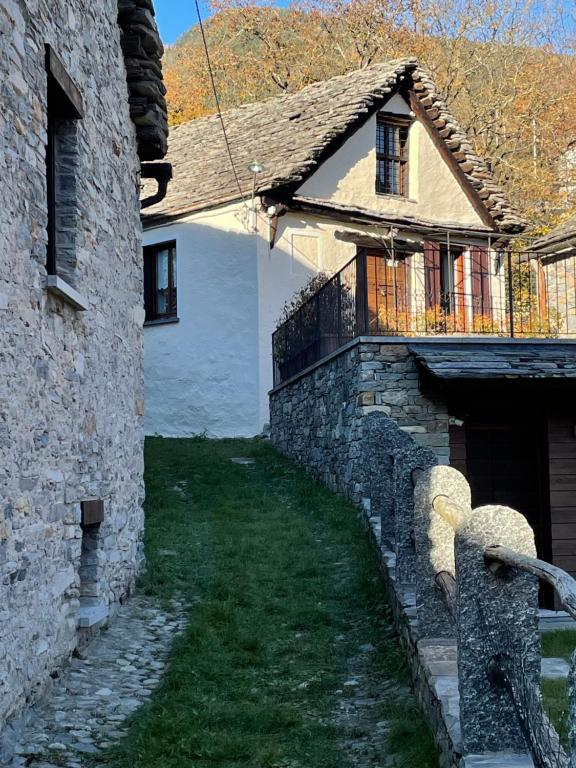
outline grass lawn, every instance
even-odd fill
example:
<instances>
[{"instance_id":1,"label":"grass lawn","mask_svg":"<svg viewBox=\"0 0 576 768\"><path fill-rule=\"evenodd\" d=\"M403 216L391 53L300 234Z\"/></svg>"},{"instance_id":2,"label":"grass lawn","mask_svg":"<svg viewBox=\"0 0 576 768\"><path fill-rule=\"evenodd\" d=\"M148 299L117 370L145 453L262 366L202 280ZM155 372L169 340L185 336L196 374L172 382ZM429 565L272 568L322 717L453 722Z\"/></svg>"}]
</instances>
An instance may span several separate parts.
<instances>
[{"instance_id":1,"label":"grass lawn","mask_svg":"<svg viewBox=\"0 0 576 768\"><path fill-rule=\"evenodd\" d=\"M541 683L541 687L544 704L544 709L559 734L562 743L566 748L568 745L568 722L567 681L560 679L542 679Z\"/></svg>"},{"instance_id":2,"label":"grass lawn","mask_svg":"<svg viewBox=\"0 0 576 768\"><path fill-rule=\"evenodd\" d=\"M299 468L261 441L172 440L153 438L146 444L146 546L148 569L140 589L163 600L179 593L189 604L189 628L174 644L163 685L134 717L127 737L104 759L111 768L242 768L338 768L357 767L437 768L437 754L427 728L405 688L407 677L404 657L392 633L378 562L354 508L308 478ZM374 718L386 732L387 747L376 762L363 761L343 745L364 733L343 734L341 714L355 681L349 681L351 659L358 657L358 648L368 648L368 671L379 694ZM254 465L238 465L229 459L240 456L254 458Z\"/></svg>"},{"instance_id":3,"label":"grass lawn","mask_svg":"<svg viewBox=\"0 0 576 768\"><path fill-rule=\"evenodd\" d=\"M564 745L567 746L568 740L568 731L567 714L568 710L567 693L567 680L545 679L542 682L542 692L545 710L554 724ZM563 658L569 661L570 657L576 648L576 630L558 630L556 631L543 633L541 639L543 656L553 658Z\"/></svg>"},{"instance_id":4,"label":"grass lawn","mask_svg":"<svg viewBox=\"0 0 576 768\"><path fill-rule=\"evenodd\" d=\"M576 648L576 630L557 630L555 631L542 633L541 639L542 645L542 656L546 657L570 659L570 657Z\"/></svg>"}]
</instances>

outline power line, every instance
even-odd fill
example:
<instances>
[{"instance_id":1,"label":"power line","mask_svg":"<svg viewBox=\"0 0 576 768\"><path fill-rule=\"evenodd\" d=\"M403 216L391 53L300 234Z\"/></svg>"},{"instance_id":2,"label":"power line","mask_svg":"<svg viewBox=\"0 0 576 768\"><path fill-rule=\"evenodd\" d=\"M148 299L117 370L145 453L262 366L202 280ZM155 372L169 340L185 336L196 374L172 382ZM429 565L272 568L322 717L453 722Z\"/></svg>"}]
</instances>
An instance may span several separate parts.
<instances>
[{"instance_id":1,"label":"power line","mask_svg":"<svg viewBox=\"0 0 576 768\"><path fill-rule=\"evenodd\" d=\"M208 70L217 111L220 121L227 151L231 166L240 195L244 204L246 205L246 201L243 193L238 174L236 170L226 129L223 117L213 71L205 33L198 0L194 0L202 39L207 63Z\"/></svg>"}]
</instances>

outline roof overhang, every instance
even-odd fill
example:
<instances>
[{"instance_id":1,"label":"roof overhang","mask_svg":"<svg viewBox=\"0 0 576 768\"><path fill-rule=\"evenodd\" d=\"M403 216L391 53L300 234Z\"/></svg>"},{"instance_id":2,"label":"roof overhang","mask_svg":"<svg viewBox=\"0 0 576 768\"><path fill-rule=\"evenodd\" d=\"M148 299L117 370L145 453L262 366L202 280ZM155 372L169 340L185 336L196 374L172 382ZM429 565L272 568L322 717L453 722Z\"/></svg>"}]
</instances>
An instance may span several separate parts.
<instances>
[{"instance_id":1,"label":"roof overhang","mask_svg":"<svg viewBox=\"0 0 576 768\"><path fill-rule=\"evenodd\" d=\"M407 345L409 350L414 356L419 369L428 382L446 383L465 380L486 382L491 381L565 381L576 384L576 341L562 340L522 340L503 343L492 343L488 340L484 343L434 343L419 342Z\"/></svg>"}]
</instances>

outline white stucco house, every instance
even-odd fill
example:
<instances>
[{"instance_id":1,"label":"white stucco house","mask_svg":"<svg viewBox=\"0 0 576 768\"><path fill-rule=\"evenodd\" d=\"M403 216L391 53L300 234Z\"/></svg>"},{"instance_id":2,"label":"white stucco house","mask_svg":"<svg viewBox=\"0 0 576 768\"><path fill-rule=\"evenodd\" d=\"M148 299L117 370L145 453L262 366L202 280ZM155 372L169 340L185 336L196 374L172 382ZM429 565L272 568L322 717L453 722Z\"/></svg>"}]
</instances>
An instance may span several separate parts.
<instances>
[{"instance_id":1,"label":"white stucco house","mask_svg":"<svg viewBox=\"0 0 576 768\"><path fill-rule=\"evenodd\" d=\"M219 117L198 119L173 129L168 159L173 164L174 178L164 202L147 210L144 222L146 281L145 372L147 433L168 436L251 436L261 432L268 419L268 393L273 384L272 335L285 302L319 270L332 274L349 264L341 275L356 292L360 270L371 290L366 293L366 331L397 335L444 333L468 334L488 327L496 332L505 326L504 281L496 244L524 226L436 91L436 86L413 58L383 63L306 87L299 92L243 106L223 114L233 164L228 154ZM255 175L251 169L255 160L263 169Z\"/></svg>"}]
</instances>

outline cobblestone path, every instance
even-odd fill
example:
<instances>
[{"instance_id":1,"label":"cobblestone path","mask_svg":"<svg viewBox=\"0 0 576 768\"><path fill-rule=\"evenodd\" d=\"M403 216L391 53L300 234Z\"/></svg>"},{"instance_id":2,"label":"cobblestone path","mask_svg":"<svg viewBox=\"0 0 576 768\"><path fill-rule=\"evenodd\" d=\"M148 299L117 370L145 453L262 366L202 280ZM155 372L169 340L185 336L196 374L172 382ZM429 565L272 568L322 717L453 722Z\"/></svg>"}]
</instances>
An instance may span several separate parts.
<instances>
[{"instance_id":1,"label":"cobblestone path","mask_svg":"<svg viewBox=\"0 0 576 768\"><path fill-rule=\"evenodd\" d=\"M15 747L15 757L7 764L11 768L84 768L87 756L96 754L124 736L124 720L145 702L160 681L172 639L184 627L183 610L175 604L175 614L166 614L145 597L135 596L122 606L107 628L98 635L84 653L85 658L73 658L56 681L50 694L44 702L30 710L25 717L27 722Z\"/></svg>"}]
</instances>

